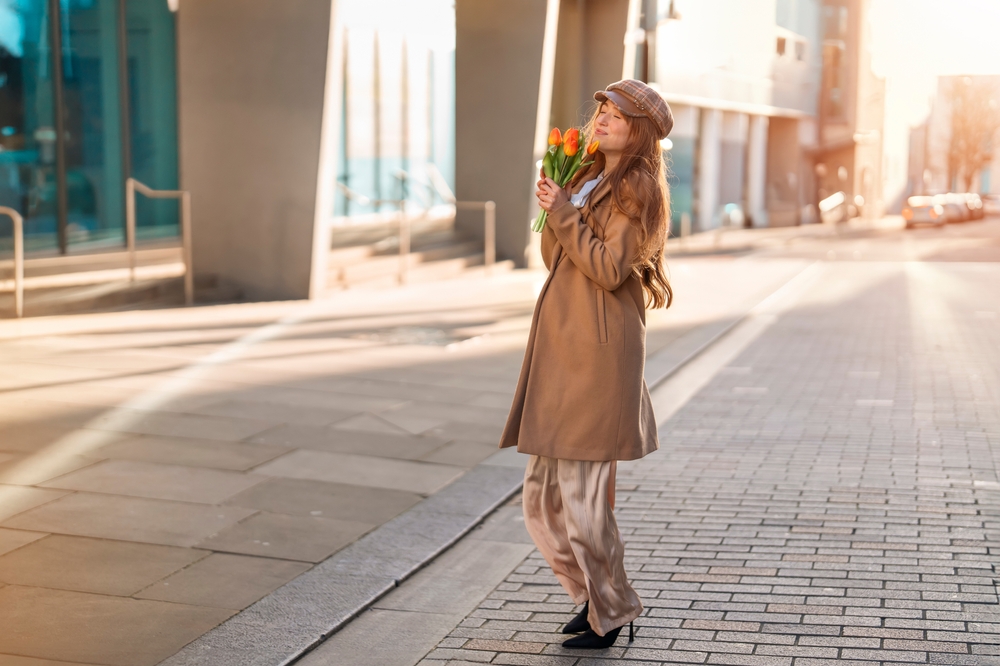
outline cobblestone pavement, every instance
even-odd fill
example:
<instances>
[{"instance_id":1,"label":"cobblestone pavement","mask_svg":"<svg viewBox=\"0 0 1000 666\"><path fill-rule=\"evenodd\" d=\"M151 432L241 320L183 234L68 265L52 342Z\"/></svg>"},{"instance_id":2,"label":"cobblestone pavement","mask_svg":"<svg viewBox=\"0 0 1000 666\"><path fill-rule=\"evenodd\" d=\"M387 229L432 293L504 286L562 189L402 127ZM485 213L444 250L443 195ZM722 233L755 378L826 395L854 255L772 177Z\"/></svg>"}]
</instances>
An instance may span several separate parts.
<instances>
[{"instance_id":1,"label":"cobblestone pavement","mask_svg":"<svg viewBox=\"0 0 1000 666\"><path fill-rule=\"evenodd\" d=\"M1000 353L1000 268L997 264L830 262L814 288L717 376L661 429L661 452L620 468L617 517L627 543L626 566L645 605L633 644L622 635L613 649L597 652L564 651L558 631L574 614L573 605L535 551L421 662L421 666L477 663L574 666L697 663L743 666L818 666L829 663L1000 664L1000 607L998 601L1000 550L1000 377L997 370Z\"/></svg>"}]
</instances>

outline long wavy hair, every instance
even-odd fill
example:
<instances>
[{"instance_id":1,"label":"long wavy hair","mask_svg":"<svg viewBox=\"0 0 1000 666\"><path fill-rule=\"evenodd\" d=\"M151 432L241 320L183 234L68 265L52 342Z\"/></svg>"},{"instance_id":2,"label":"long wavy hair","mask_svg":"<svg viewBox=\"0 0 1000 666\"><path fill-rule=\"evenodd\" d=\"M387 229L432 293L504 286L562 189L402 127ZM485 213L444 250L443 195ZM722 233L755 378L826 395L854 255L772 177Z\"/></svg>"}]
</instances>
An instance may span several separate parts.
<instances>
[{"instance_id":1,"label":"long wavy hair","mask_svg":"<svg viewBox=\"0 0 1000 666\"><path fill-rule=\"evenodd\" d=\"M639 232L639 244L633 270L643 286L647 308L670 307L673 296L664 261L664 250L669 228L670 208L670 197L666 179L666 168L654 123L646 117L633 117L622 114L631 130L620 160L613 170L605 175L610 184L613 205L627 216ZM593 164L581 170L575 175L572 184L591 179L605 169L605 156L598 150ZM600 103L581 133L588 138L587 144L593 139L596 120L604 103Z\"/></svg>"}]
</instances>

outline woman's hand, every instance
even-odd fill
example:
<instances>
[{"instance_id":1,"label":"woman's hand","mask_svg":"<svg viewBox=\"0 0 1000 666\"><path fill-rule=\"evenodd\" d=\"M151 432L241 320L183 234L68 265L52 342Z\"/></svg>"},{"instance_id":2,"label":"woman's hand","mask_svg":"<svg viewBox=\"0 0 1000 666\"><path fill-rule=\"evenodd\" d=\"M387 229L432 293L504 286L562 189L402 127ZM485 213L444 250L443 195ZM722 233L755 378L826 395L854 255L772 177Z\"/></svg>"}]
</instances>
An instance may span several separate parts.
<instances>
[{"instance_id":1,"label":"woman's hand","mask_svg":"<svg viewBox=\"0 0 1000 666\"><path fill-rule=\"evenodd\" d=\"M563 204L569 201L569 195L567 191L559 186L554 180L543 175L537 183L538 190L536 192L539 202L540 207L550 213Z\"/></svg>"}]
</instances>

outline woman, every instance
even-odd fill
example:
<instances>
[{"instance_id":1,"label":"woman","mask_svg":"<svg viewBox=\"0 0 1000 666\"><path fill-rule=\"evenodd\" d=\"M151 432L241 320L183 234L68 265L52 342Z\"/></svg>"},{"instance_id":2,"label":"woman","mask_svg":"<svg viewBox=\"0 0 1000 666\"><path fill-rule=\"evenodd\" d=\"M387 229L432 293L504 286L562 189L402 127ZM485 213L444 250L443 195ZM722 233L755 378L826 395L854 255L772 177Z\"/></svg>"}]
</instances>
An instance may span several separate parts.
<instances>
[{"instance_id":1,"label":"woman","mask_svg":"<svg viewBox=\"0 0 1000 666\"><path fill-rule=\"evenodd\" d=\"M565 647L601 649L613 645L623 627L639 617L643 607L624 574L624 546L613 513L616 461L639 459L658 448L655 420L643 374L645 351L645 306L669 306L672 295L662 262L670 206L659 140L666 137L673 125L670 109L657 92L637 80L622 80L594 94L599 105L585 132L600 143L593 164L579 172L566 191L543 175L536 194L548 217L542 238L542 254L550 273L536 303L528 344L513 404L500 446L517 446L520 452L531 454L523 489L524 515L528 532L574 603L585 607L562 631L581 634L562 643Z\"/></svg>"}]
</instances>

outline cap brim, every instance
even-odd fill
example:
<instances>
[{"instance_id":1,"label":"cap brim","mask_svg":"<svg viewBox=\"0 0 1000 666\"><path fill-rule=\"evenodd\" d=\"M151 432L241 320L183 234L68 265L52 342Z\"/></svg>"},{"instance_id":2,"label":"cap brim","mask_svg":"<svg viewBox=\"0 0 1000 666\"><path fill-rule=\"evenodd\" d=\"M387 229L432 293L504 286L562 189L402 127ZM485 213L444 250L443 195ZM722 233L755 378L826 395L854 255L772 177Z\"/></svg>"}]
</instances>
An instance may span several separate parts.
<instances>
[{"instance_id":1,"label":"cap brim","mask_svg":"<svg viewBox=\"0 0 1000 666\"><path fill-rule=\"evenodd\" d=\"M610 101L616 105L623 113L636 117L648 115L642 111L628 98L614 90L603 90L594 93L594 99L600 102Z\"/></svg>"}]
</instances>

